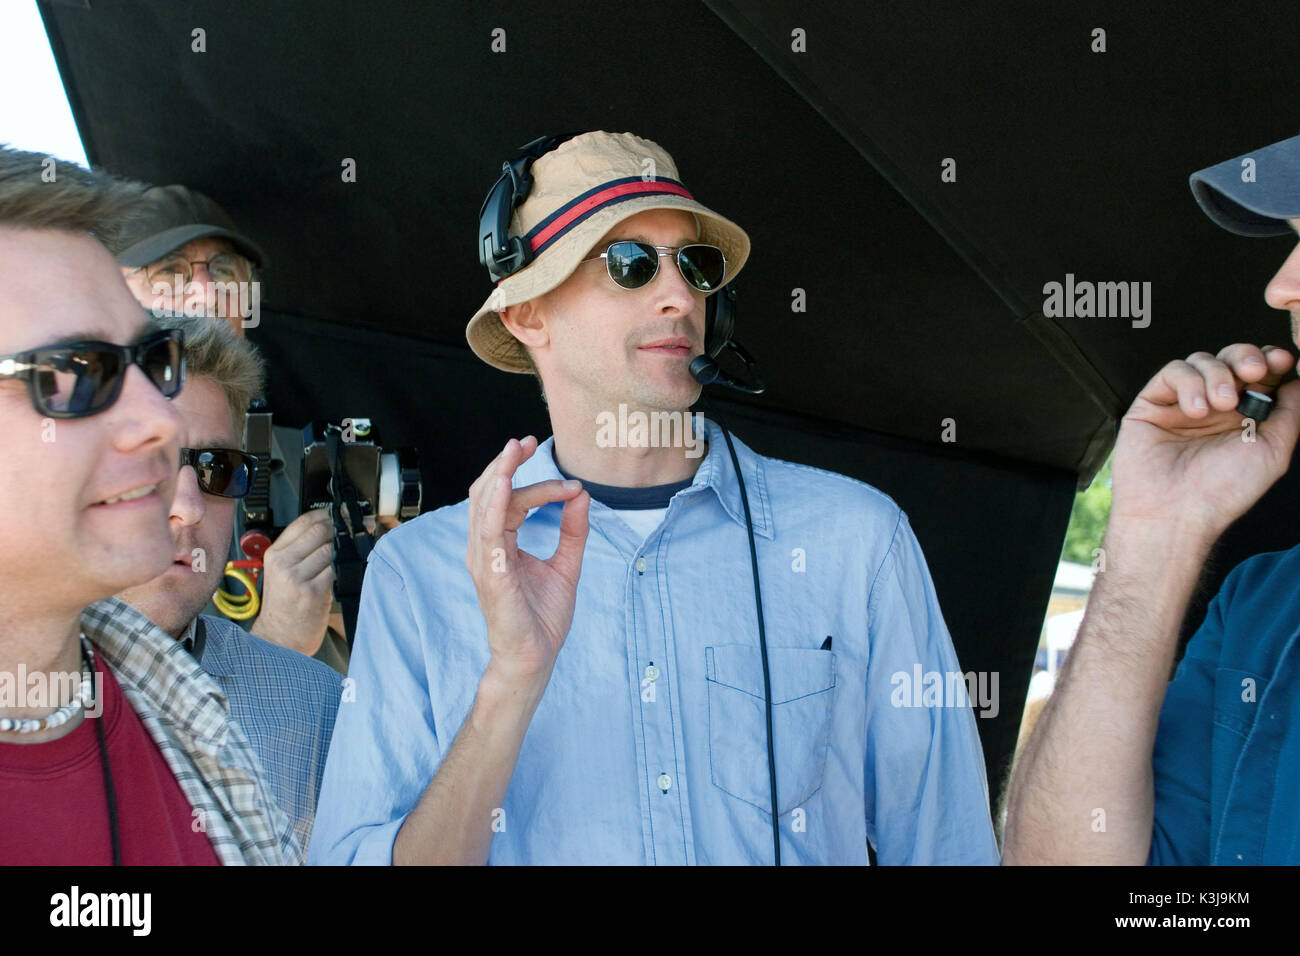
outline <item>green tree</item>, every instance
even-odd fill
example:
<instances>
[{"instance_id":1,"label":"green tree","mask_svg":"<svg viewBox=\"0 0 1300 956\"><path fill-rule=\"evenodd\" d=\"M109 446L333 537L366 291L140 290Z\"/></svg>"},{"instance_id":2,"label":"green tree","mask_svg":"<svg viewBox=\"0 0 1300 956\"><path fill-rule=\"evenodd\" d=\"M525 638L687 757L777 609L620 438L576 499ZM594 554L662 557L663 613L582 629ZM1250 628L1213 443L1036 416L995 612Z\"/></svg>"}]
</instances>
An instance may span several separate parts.
<instances>
[{"instance_id":1,"label":"green tree","mask_svg":"<svg viewBox=\"0 0 1300 956\"><path fill-rule=\"evenodd\" d=\"M1111 461L1109 456L1087 489L1077 494L1071 514L1061 558L1063 560L1089 565L1093 562L1093 551L1100 546L1111 504Z\"/></svg>"}]
</instances>

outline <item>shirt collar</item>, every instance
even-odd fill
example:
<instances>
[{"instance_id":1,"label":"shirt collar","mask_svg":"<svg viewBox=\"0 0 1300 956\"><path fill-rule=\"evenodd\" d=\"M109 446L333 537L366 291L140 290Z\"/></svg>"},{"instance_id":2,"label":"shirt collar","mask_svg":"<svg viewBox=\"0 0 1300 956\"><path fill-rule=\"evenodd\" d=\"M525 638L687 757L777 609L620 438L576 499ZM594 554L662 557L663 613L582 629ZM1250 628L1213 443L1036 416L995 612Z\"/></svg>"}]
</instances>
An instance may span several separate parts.
<instances>
[{"instance_id":1,"label":"shirt collar","mask_svg":"<svg viewBox=\"0 0 1300 956\"><path fill-rule=\"evenodd\" d=\"M234 676L234 663L231 659L232 646L229 627L241 632L238 625L224 618L208 615L201 615L194 620L203 626L205 639L201 661L204 672L215 677Z\"/></svg>"},{"instance_id":2,"label":"shirt collar","mask_svg":"<svg viewBox=\"0 0 1300 956\"><path fill-rule=\"evenodd\" d=\"M225 695L176 638L164 632L134 607L114 597L91 604L82 613L83 630L120 679L138 690L157 714L194 742L195 746L210 756L216 755L225 744L229 727Z\"/></svg>"},{"instance_id":3,"label":"shirt collar","mask_svg":"<svg viewBox=\"0 0 1300 956\"><path fill-rule=\"evenodd\" d=\"M193 653L193 646L196 635L196 627L197 617L190 621L184 632L179 638L180 643Z\"/></svg>"},{"instance_id":4,"label":"shirt collar","mask_svg":"<svg viewBox=\"0 0 1300 956\"><path fill-rule=\"evenodd\" d=\"M691 486L678 494L691 494L707 488L713 491L726 513L743 528L747 524L735 470L721 427L711 420L701 417L708 451L696 473ZM755 533L769 539L775 538L763 457L755 453L733 434L732 438L745 483ZM554 461L554 439L552 435L539 445L537 451L516 470L512 484L516 488L552 479L563 479ZM538 509L529 511L529 518Z\"/></svg>"}]
</instances>

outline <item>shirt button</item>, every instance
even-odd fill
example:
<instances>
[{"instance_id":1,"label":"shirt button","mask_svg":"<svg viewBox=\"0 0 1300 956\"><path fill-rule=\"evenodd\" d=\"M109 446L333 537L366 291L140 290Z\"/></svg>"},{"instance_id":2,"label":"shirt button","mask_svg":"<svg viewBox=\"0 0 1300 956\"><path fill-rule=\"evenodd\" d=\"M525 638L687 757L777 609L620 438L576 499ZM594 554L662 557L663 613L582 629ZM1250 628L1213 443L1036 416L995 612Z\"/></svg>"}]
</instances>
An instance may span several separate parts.
<instances>
[{"instance_id":1,"label":"shirt button","mask_svg":"<svg viewBox=\"0 0 1300 956\"><path fill-rule=\"evenodd\" d=\"M656 665L652 663L645 668L644 675L650 681L656 681L660 672Z\"/></svg>"},{"instance_id":2,"label":"shirt button","mask_svg":"<svg viewBox=\"0 0 1300 956\"><path fill-rule=\"evenodd\" d=\"M666 793L671 786L672 782L671 777L665 773L661 773L656 780L660 790Z\"/></svg>"},{"instance_id":3,"label":"shirt button","mask_svg":"<svg viewBox=\"0 0 1300 956\"><path fill-rule=\"evenodd\" d=\"M647 563L644 557L640 557L636 560L635 565L637 572L643 574L647 567Z\"/></svg>"}]
</instances>

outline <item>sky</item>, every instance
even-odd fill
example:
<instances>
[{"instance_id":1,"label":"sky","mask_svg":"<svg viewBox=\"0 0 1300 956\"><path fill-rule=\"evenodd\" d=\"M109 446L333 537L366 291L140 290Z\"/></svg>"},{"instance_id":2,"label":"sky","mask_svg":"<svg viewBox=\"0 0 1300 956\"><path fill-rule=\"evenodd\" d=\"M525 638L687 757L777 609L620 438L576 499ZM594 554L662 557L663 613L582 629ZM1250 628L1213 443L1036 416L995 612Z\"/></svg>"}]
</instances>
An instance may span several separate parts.
<instances>
[{"instance_id":1,"label":"sky","mask_svg":"<svg viewBox=\"0 0 1300 956\"><path fill-rule=\"evenodd\" d=\"M38 152L85 166L87 161L37 7L36 0L0 0L0 141L16 148Z\"/></svg>"}]
</instances>

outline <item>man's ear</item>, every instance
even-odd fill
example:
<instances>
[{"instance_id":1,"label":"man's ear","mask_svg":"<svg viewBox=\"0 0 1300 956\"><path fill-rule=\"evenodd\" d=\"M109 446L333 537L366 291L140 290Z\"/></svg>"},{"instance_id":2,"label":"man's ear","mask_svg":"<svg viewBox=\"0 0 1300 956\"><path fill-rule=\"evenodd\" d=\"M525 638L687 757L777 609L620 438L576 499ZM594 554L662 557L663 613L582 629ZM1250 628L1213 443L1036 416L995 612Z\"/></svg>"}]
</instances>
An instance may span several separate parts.
<instances>
[{"instance_id":1,"label":"man's ear","mask_svg":"<svg viewBox=\"0 0 1300 956\"><path fill-rule=\"evenodd\" d=\"M507 306L505 310L498 313L504 327L522 343L527 347L535 349L549 344L549 332L547 328L545 312L536 298L519 304Z\"/></svg>"}]
</instances>

